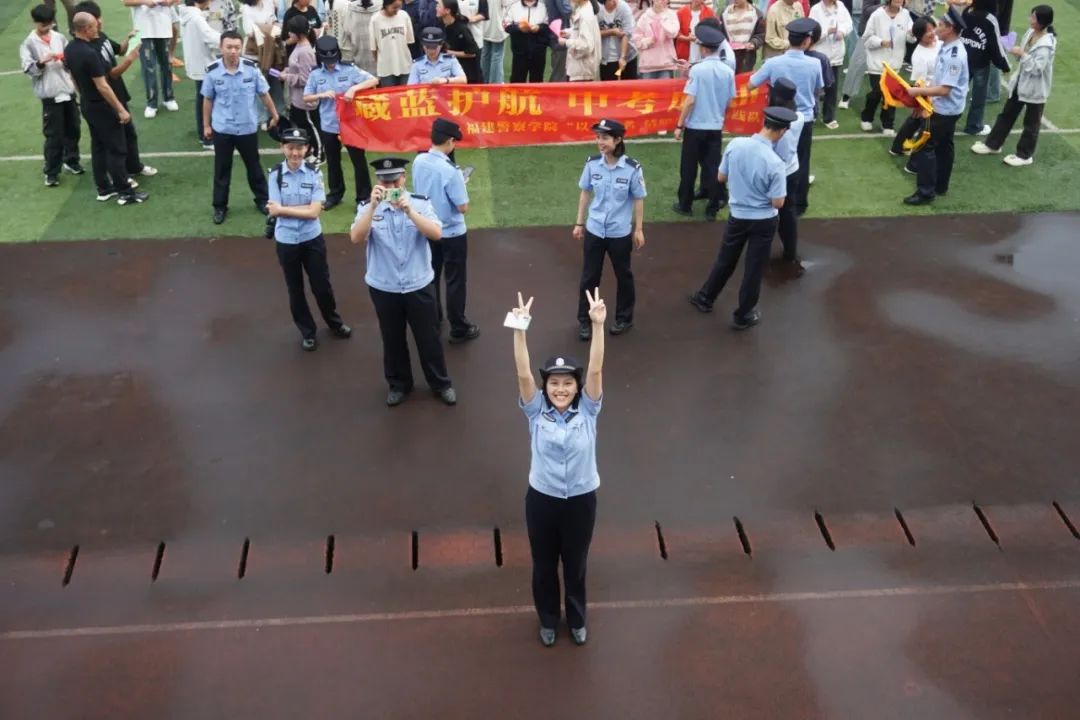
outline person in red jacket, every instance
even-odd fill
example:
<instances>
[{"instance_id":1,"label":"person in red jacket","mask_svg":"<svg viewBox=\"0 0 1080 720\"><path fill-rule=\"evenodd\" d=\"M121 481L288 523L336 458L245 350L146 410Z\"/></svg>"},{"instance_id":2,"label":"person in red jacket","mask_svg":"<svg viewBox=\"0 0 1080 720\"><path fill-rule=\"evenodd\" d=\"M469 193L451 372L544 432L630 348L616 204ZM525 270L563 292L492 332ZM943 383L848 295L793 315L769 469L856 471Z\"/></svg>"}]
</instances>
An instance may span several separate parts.
<instances>
[{"instance_id":1,"label":"person in red jacket","mask_svg":"<svg viewBox=\"0 0 1080 720\"><path fill-rule=\"evenodd\" d=\"M700 61L700 53L694 34L695 26L703 19L716 16L710 4L706 4L703 0L691 0L690 4L682 6L677 12L677 16L679 23L679 29L675 44L676 55L679 60L691 62Z\"/></svg>"}]
</instances>

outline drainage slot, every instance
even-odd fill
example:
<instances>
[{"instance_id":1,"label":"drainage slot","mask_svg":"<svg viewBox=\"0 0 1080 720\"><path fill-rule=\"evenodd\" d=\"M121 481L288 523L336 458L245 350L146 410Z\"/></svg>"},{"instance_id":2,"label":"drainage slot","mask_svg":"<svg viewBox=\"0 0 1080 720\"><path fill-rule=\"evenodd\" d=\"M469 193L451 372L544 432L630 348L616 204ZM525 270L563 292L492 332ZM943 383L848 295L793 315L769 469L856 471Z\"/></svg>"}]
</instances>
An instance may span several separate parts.
<instances>
[{"instance_id":1,"label":"drainage slot","mask_svg":"<svg viewBox=\"0 0 1080 720\"><path fill-rule=\"evenodd\" d=\"M662 559L667 560L668 558L668 554L666 545L661 526L658 521L655 523L655 527L659 552Z\"/></svg>"},{"instance_id":2,"label":"drainage slot","mask_svg":"<svg viewBox=\"0 0 1080 720\"><path fill-rule=\"evenodd\" d=\"M915 547L916 543L915 539L902 513L898 508L894 508L894 512L897 520L903 532L906 539L910 546Z\"/></svg>"},{"instance_id":3,"label":"drainage slot","mask_svg":"<svg viewBox=\"0 0 1080 720\"><path fill-rule=\"evenodd\" d=\"M160 572L166 547L165 541L161 541L157 547L155 558L152 570L151 580L154 582L158 579Z\"/></svg>"},{"instance_id":4,"label":"drainage slot","mask_svg":"<svg viewBox=\"0 0 1080 720\"><path fill-rule=\"evenodd\" d=\"M988 517L980 506L976 504L973 504L974 511L989 537L1000 550L1001 548L1001 544L999 539L990 522Z\"/></svg>"},{"instance_id":5,"label":"drainage slot","mask_svg":"<svg viewBox=\"0 0 1080 720\"><path fill-rule=\"evenodd\" d=\"M79 551L79 545L75 544L72 548L69 555L62 581L62 586L66 586L70 583L74 570Z\"/></svg>"},{"instance_id":6,"label":"drainage slot","mask_svg":"<svg viewBox=\"0 0 1080 720\"><path fill-rule=\"evenodd\" d=\"M820 532L828 547L831 551L835 551L836 548L830 532L823 516L820 512L815 511L814 516Z\"/></svg>"},{"instance_id":7,"label":"drainage slot","mask_svg":"<svg viewBox=\"0 0 1080 720\"><path fill-rule=\"evenodd\" d=\"M414 530L411 534L411 566L414 571L418 569L419 563L419 537L418 532Z\"/></svg>"},{"instance_id":8,"label":"drainage slot","mask_svg":"<svg viewBox=\"0 0 1080 720\"><path fill-rule=\"evenodd\" d=\"M250 542L249 538L245 538L243 542L241 555L238 570L238 578L242 579L245 577L247 566L250 547Z\"/></svg>"},{"instance_id":9,"label":"drainage slot","mask_svg":"<svg viewBox=\"0 0 1080 720\"><path fill-rule=\"evenodd\" d=\"M734 523L743 552L749 557L752 557L752 548L748 536L740 519L736 515L733 519Z\"/></svg>"},{"instance_id":10,"label":"drainage slot","mask_svg":"<svg viewBox=\"0 0 1080 720\"><path fill-rule=\"evenodd\" d=\"M1075 539L1080 540L1080 533L1065 511L1057 501L1053 501L1053 505L1059 516Z\"/></svg>"},{"instance_id":11,"label":"drainage slot","mask_svg":"<svg viewBox=\"0 0 1080 720\"><path fill-rule=\"evenodd\" d=\"M495 562L496 566L501 568L503 564L503 552L501 536L501 530L497 527L493 527L493 538L495 557Z\"/></svg>"},{"instance_id":12,"label":"drainage slot","mask_svg":"<svg viewBox=\"0 0 1080 720\"><path fill-rule=\"evenodd\" d=\"M329 534L326 539L325 554L325 574L328 575L332 573L333 569L335 546L335 538L333 534Z\"/></svg>"}]
</instances>

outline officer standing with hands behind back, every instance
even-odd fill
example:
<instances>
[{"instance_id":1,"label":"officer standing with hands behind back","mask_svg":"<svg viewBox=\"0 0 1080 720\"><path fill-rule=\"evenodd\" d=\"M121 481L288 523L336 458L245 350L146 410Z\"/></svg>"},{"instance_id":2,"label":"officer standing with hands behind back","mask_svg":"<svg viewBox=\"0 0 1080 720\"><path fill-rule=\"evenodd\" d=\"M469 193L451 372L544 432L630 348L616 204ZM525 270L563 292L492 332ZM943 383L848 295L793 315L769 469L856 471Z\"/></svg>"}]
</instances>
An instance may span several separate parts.
<instances>
[{"instance_id":1,"label":"officer standing with hands behind back","mask_svg":"<svg viewBox=\"0 0 1080 720\"><path fill-rule=\"evenodd\" d=\"M426 381L435 395L447 405L456 405L457 398L447 372L443 350L438 334L438 324L429 241L440 241L442 234L442 225L429 201L423 195L410 195L405 189L407 160L400 158L383 158L372 163L378 183L372 190L370 202L361 202L349 236L354 244L367 242L365 279L378 318L384 353L384 373L390 388L385 404L391 407L401 404L413 388L413 377L405 329L411 328Z\"/></svg>"}]
</instances>

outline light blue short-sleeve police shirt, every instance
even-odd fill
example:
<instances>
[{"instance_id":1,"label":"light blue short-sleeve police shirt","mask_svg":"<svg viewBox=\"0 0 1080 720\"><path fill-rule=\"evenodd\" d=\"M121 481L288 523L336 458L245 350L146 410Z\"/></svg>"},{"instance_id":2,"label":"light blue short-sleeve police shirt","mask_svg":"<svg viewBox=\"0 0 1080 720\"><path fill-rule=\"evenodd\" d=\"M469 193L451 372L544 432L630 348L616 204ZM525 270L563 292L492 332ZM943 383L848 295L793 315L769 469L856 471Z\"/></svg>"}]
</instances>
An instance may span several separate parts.
<instances>
[{"instance_id":1,"label":"light blue short-sleeve police shirt","mask_svg":"<svg viewBox=\"0 0 1080 720\"><path fill-rule=\"evenodd\" d=\"M354 86L373 78L372 75L350 63L340 62L331 69L325 66L317 67L311 71L304 89L304 95L313 95L332 90L337 95L341 95ZM319 98L319 116L321 129L326 133L335 134L340 132L340 124L337 112L336 99Z\"/></svg>"},{"instance_id":2,"label":"light blue short-sleeve police shirt","mask_svg":"<svg viewBox=\"0 0 1080 720\"><path fill-rule=\"evenodd\" d=\"M290 170L286 163L281 163L270 171L268 183L269 200L287 207L306 206L314 202L323 202L326 198L321 173L316 169L303 162L296 171ZM318 218L310 219L285 216L278 216L274 229L276 241L285 244L297 244L314 239L322 233L321 223ZM278 179L280 172L280 190Z\"/></svg>"},{"instance_id":3,"label":"light blue short-sleeve police shirt","mask_svg":"<svg viewBox=\"0 0 1080 720\"><path fill-rule=\"evenodd\" d=\"M796 114L796 118L791 124L787 131L774 146L776 153L785 164L785 173L789 176L800 168L797 150L799 138L805 121L801 115Z\"/></svg>"},{"instance_id":4,"label":"light blue short-sleeve police shirt","mask_svg":"<svg viewBox=\"0 0 1080 720\"><path fill-rule=\"evenodd\" d=\"M969 73L967 53L962 40L958 39L941 47L936 61L933 79L931 85L941 85L950 87L948 94L932 98L933 110L940 115L959 115L964 112L969 82Z\"/></svg>"},{"instance_id":5,"label":"light blue short-sleeve police shirt","mask_svg":"<svg viewBox=\"0 0 1080 720\"><path fill-rule=\"evenodd\" d=\"M749 85L755 88L766 82L773 83L778 79L785 78L792 82L796 89L796 108L805 120L813 120L817 94L824 86L821 64L817 59L808 56L800 50L789 49L782 55L770 58L750 77Z\"/></svg>"},{"instance_id":6,"label":"light blue short-sleeve police shirt","mask_svg":"<svg viewBox=\"0 0 1080 720\"><path fill-rule=\"evenodd\" d=\"M546 402L542 391L538 388L530 402L526 403L519 397L519 405L528 419L531 444L531 456L529 483L532 488L546 495L565 499L597 490L600 483L596 462L597 420L603 399L593 400L585 392L581 393L577 409L571 408L561 414Z\"/></svg>"},{"instance_id":7,"label":"light blue short-sleeve police shirt","mask_svg":"<svg viewBox=\"0 0 1080 720\"><path fill-rule=\"evenodd\" d=\"M434 275L431 263L431 253L428 241L407 215L384 200L374 210L369 237L367 241L365 282L371 287L386 292L403 294L422 289L432 282ZM442 226L429 201L414 195L409 200L416 212ZM361 213L367 212L369 203L365 201L358 206L357 220Z\"/></svg>"},{"instance_id":8,"label":"light blue short-sleeve police shirt","mask_svg":"<svg viewBox=\"0 0 1080 720\"><path fill-rule=\"evenodd\" d=\"M418 154L413 163L412 176L414 191L428 198L443 225L443 239L457 237L466 233L467 229L464 215L457 208L469 204L469 198L461 170L442 152L433 149L426 152Z\"/></svg>"},{"instance_id":9,"label":"light blue short-sleeve police shirt","mask_svg":"<svg viewBox=\"0 0 1080 720\"><path fill-rule=\"evenodd\" d=\"M211 127L214 132L229 135L249 135L257 132L259 122L257 106L259 97L269 92L269 86L256 64L242 58L237 68L230 72L221 59L209 65L201 89L202 96L212 100Z\"/></svg>"},{"instance_id":10,"label":"light blue short-sleeve police shirt","mask_svg":"<svg viewBox=\"0 0 1080 720\"><path fill-rule=\"evenodd\" d=\"M641 164L625 155L618 159L614 166L609 166L601 154L588 158L579 181L579 189L593 193L586 222L586 231L600 238L618 238L630 235L633 224L634 201L647 196Z\"/></svg>"},{"instance_id":11,"label":"light blue short-sleeve police shirt","mask_svg":"<svg viewBox=\"0 0 1080 720\"><path fill-rule=\"evenodd\" d=\"M685 128L699 130L722 130L726 111L730 102L735 95L735 72L714 53L690 67L688 80L683 93L694 97L694 103L685 122Z\"/></svg>"},{"instance_id":12,"label":"light blue short-sleeve police shirt","mask_svg":"<svg viewBox=\"0 0 1080 720\"><path fill-rule=\"evenodd\" d=\"M786 179L785 164L776 153L773 145L760 135L732 139L724 152L719 171L727 177L730 213L732 218L753 220L773 218L779 213L770 201L786 197Z\"/></svg>"},{"instance_id":13,"label":"light blue short-sleeve police shirt","mask_svg":"<svg viewBox=\"0 0 1080 720\"><path fill-rule=\"evenodd\" d=\"M430 83L437 78L452 78L466 76L457 58L442 53L436 61L432 63L425 54L413 61L407 81L409 85Z\"/></svg>"}]
</instances>

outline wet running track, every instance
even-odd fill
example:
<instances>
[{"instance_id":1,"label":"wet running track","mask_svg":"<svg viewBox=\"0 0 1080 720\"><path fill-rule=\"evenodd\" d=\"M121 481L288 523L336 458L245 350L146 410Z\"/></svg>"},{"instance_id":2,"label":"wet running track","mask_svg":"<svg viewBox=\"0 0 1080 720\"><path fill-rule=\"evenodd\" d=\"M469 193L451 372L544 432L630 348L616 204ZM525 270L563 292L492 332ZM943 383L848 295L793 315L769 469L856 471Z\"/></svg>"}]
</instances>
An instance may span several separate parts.
<instances>
[{"instance_id":1,"label":"wet running track","mask_svg":"<svg viewBox=\"0 0 1080 720\"><path fill-rule=\"evenodd\" d=\"M719 242L720 225L649 226L647 248L635 257L639 307L633 332L608 341L599 453L602 489L590 570L590 642L576 649L563 628L557 648L545 650L536 642L523 514L528 458L527 431L516 405L510 335L500 322L520 291L536 297L530 343L534 362L552 353L586 355L574 332L579 251L564 228L472 232L468 314L483 327L478 341L446 350L460 405L448 409L419 387L401 408L386 409L377 326L363 282L363 252L339 237L329 240L332 279L352 340L322 336L318 353L301 353L272 246L262 238L0 246L0 717L7 718L862 718L1076 718L1080 713L1080 442L1080 249L1076 214L803 222L804 278L771 269L762 295L763 324L741 335L727 328L737 286L728 287L709 316L685 302L704 277ZM614 305L610 266L602 293Z\"/></svg>"}]
</instances>

